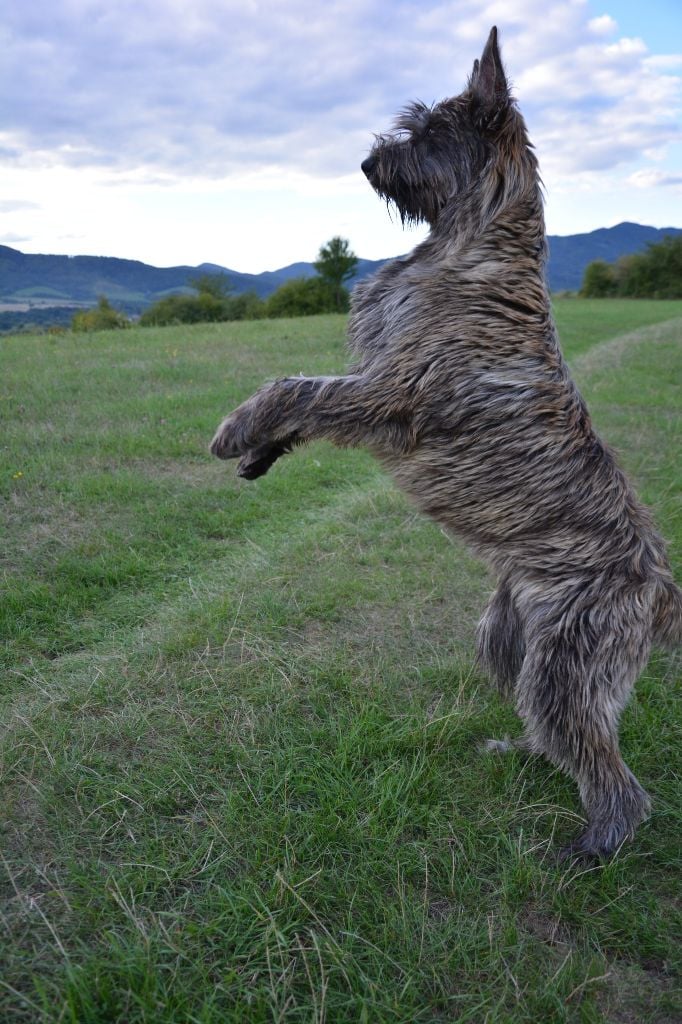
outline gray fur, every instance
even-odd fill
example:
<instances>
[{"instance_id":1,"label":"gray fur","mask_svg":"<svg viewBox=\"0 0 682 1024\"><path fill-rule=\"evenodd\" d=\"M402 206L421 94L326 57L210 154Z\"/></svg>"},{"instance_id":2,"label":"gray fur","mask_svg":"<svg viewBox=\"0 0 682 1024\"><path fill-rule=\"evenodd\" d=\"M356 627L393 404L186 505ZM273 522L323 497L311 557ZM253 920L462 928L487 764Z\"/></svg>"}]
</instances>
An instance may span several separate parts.
<instances>
[{"instance_id":1,"label":"gray fur","mask_svg":"<svg viewBox=\"0 0 682 1024\"><path fill-rule=\"evenodd\" d=\"M588 819L587 829L565 853L609 856L649 813L649 799L621 758L618 743L618 720L654 641L675 642L682 634L682 594L672 581L663 542L608 448L594 433L587 409L561 355L545 282L546 242L537 164L523 120L509 93L494 29L463 93L431 108L416 103L400 114L395 132L378 138L362 169L377 192L396 207L403 220L428 221L431 234L408 257L390 262L354 290L348 340L356 362L349 374L333 378L285 378L265 386L221 423L210 448L219 458L240 458L238 472L249 479L260 475L293 446L317 438L371 449L422 511L471 544L500 580L478 628L479 659L506 692L512 694L525 731L517 745L543 755L575 778Z\"/></svg>"}]
</instances>

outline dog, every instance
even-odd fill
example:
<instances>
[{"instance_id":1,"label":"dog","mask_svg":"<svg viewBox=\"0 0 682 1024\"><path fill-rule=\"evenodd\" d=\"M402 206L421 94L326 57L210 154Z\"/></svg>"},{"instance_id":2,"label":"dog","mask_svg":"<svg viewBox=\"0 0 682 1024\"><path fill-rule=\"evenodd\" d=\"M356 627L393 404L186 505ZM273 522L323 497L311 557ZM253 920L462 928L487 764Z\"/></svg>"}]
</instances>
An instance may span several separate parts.
<instances>
[{"instance_id":1,"label":"dog","mask_svg":"<svg viewBox=\"0 0 682 1024\"><path fill-rule=\"evenodd\" d=\"M210 447L222 459L240 458L238 473L249 480L261 475L294 446L318 438L371 449L417 506L450 533L463 537L487 563L499 581L477 630L479 661L514 702L525 729L515 744L490 740L491 750L515 746L543 756L575 779L588 821L585 829L561 855L609 858L649 814L650 799L620 756L618 720L654 642L674 642L682 638L682 592L674 585L662 540L608 447L599 439L561 353L545 279L546 243L538 164L521 113L511 96L494 27L462 93L431 107L414 102L399 114L392 132L379 136L361 168L377 194L395 206L403 222L427 222L431 231L409 256L391 261L354 289L348 334L355 365L346 376L284 378L268 384L221 422Z\"/></svg>"}]
</instances>

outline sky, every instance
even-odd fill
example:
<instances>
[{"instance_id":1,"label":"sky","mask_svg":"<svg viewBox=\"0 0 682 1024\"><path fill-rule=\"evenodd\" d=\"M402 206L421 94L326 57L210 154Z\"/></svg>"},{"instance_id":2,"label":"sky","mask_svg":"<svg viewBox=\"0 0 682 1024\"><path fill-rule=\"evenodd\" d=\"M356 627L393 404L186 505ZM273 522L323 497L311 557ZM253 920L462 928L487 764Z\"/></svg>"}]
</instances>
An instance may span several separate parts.
<instances>
[{"instance_id":1,"label":"sky","mask_svg":"<svg viewBox=\"0 0 682 1024\"><path fill-rule=\"evenodd\" d=\"M359 169L376 134L389 128L396 111L413 99L431 103L460 92L493 24L499 27L503 61L541 162L548 233L571 234L627 221L682 228L682 13L678 0L440 0L44 0L0 0L0 243L28 252L117 256L163 266L208 262L252 274L314 259L322 243L340 234L360 257L377 259L405 253L425 235L425 229L404 230L373 192Z\"/></svg>"}]
</instances>

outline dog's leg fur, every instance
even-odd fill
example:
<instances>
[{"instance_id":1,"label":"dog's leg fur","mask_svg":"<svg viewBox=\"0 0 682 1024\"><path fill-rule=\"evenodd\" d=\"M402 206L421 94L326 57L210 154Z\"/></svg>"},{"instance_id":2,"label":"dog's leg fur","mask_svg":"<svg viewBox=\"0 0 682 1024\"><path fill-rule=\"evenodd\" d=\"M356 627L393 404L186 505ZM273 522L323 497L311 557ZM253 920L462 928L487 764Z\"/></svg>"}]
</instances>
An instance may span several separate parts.
<instances>
[{"instance_id":1,"label":"dog's leg fur","mask_svg":"<svg viewBox=\"0 0 682 1024\"><path fill-rule=\"evenodd\" d=\"M508 695L512 692L521 669L525 653L525 644L522 620L515 604L508 580L502 580L491 598L478 626L477 633L478 661L485 667L497 684L503 694Z\"/></svg>"},{"instance_id":2,"label":"dog's leg fur","mask_svg":"<svg viewBox=\"0 0 682 1024\"><path fill-rule=\"evenodd\" d=\"M294 445L325 437L340 446L366 445L378 453L405 452L414 444L406 399L400 388L392 388L392 403L385 400L385 389L380 377L368 378L358 373L335 377L305 377L283 378L264 387L223 420L211 442L211 451L221 459L241 458L239 473L250 478L265 473L275 460Z\"/></svg>"},{"instance_id":3,"label":"dog's leg fur","mask_svg":"<svg viewBox=\"0 0 682 1024\"><path fill-rule=\"evenodd\" d=\"M588 821L586 831L562 852L564 856L582 855L608 857L627 839L632 837L637 825L648 816L650 805L648 797L621 757L618 742L618 721L636 679L648 656L649 644L644 637L619 637L590 630L590 614L583 611L580 622L558 621L555 613L549 621L540 621L527 632L527 652L516 686L517 709L524 723L527 749L543 755L571 775L577 784Z\"/></svg>"}]
</instances>

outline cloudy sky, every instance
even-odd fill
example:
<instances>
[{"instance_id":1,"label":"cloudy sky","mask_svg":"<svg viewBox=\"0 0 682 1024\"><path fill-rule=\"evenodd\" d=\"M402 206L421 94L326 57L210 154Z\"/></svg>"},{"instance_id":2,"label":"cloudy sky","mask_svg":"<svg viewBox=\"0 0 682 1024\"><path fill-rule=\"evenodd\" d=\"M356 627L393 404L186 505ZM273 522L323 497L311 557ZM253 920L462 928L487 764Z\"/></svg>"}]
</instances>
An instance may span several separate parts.
<instances>
[{"instance_id":1,"label":"cloudy sky","mask_svg":"<svg viewBox=\"0 0 682 1024\"><path fill-rule=\"evenodd\" d=\"M567 234L631 220L658 226L682 226L682 14L677 0L325 0L0 0L0 242L28 252L107 255L139 259L160 266L209 262L252 273L314 258L321 243L337 233L349 239L356 253L370 259L406 252L420 236L392 223L358 168L376 132L388 127L395 111L411 98L431 102L460 91L493 23L499 25L506 67L538 152L547 192L546 214L549 233Z\"/></svg>"}]
</instances>

